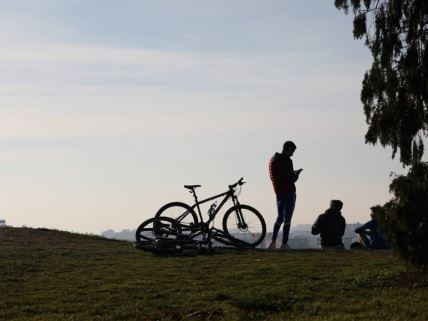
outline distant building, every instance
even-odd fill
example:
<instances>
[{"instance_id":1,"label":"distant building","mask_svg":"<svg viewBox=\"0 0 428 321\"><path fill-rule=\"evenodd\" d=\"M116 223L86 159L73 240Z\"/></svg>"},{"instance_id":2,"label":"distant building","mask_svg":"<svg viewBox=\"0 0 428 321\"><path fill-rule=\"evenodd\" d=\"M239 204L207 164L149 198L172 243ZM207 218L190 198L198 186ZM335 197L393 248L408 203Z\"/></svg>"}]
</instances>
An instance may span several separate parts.
<instances>
[{"instance_id":1,"label":"distant building","mask_svg":"<svg viewBox=\"0 0 428 321\"><path fill-rule=\"evenodd\" d=\"M116 231L109 229L111 230L107 230L101 233L102 236L107 238L120 240L131 241L135 241L135 236L136 230L133 230L125 229L120 232L114 232Z\"/></svg>"},{"instance_id":2,"label":"distant building","mask_svg":"<svg viewBox=\"0 0 428 321\"><path fill-rule=\"evenodd\" d=\"M4 219L0 219L0 228L3 227L7 227L6 222Z\"/></svg>"},{"instance_id":3,"label":"distant building","mask_svg":"<svg viewBox=\"0 0 428 321\"><path fill-rule=\"evenodd\" d=\"M300 238L297 237L289 239L288 244L291 248L299 249L308 248L309 248L309 242L307 238L302 237Z\"/></svg>"}]
</instances>

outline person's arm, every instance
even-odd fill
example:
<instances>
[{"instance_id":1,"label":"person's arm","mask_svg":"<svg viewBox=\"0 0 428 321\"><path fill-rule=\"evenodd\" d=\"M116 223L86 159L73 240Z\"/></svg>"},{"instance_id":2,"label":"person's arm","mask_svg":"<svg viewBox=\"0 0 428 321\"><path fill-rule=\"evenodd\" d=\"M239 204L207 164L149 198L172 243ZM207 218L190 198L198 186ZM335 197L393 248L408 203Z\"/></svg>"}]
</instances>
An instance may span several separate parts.
<instances>
[{"instance_id":1,"label":"person's arm","mask_svg":"<svg viewBox=\"0 0 428 321\"><path fill-rule=\"evenodd\" d=\"M299 169L299 170L294 171L294 181L292 182L296 182L299 178L300 173L304 170L303 169Z\"/></svg>"},{"instance_id":2,"label":"person's arm","mask_svg":"<svg viewBox=\"0 0 428 321\"><path fill-rule=\"evenodd\" d=\"M318 217L314 223L312 227L311 232L313 235L317 235L320 234L320 228L321 222L319 221L321 221L320 217L322 216L318 216Z\"/></svg>"},{"instance_id":3,"label":"person's arm","mask_svg":"<svg viewBox=\"0 0 428 321\"><path fill-rule=\"evenodd\" d=\"M293 183L297 181L299 177L300 172L298 173L297 174L294 170L293 163L291 159L288 159L287 161L286 172L286 176L290 182L291 181Z\"/></svg>"},{"instance_id":4,"label":"person's arm","mask_svg":"<svg viewBox=\"0 0 428 321\"><path fill-rule=\"evenodd\" d=\"M361 226L355 229L355 233L360 234L364 232L365 230L370 228L370 222L371 221L367 222Z\"/></svg>"}]
</instances>

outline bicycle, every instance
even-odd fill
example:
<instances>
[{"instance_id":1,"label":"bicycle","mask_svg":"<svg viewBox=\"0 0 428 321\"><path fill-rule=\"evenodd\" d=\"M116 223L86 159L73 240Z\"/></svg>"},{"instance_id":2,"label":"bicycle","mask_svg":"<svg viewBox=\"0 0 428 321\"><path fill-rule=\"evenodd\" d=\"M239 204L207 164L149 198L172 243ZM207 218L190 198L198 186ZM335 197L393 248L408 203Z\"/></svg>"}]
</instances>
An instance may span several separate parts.
<instances>
[{"instance_id":1,"label":"bicycle","mask_svg":"<svg viewBox=\"0 0 428 321\"><path fill-rule=\"evenodd\" d=\"M181 248L200 247L207 244L211 250L212 239L216 240L224 244L244 248L254 248L262 242L266 234L266 224L261 214L251 206L239 203L238 197L241 191L241 186L245 184L242 177L238 182L229 186L227 191L200 201L198 199L195 189L202 186L198 185L186 185L184 186L193 196L195 203L191 206L181 202L172 202L167 204L160 208L154 217L142 223L137 230L136 235L137 243L141 245L154 246L160 246L159 244L174 246ZM223 218L222 223L223 230L218 229L211 225L215 218L226 202L231 199L234 205L226 211ZM219 205L215 201L210 207L208 211L208 219L204 221L200 207L201 204L217 199L223 197Z\"/></svg>"}]
</instances>

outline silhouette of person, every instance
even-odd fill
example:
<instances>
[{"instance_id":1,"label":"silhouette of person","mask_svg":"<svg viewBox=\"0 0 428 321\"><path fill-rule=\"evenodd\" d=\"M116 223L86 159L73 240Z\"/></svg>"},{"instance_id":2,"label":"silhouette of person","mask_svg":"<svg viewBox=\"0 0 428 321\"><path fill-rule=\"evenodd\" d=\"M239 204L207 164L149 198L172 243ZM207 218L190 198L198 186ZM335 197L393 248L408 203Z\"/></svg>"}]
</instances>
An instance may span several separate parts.
<instances>
[{"instance_id":1,"label":"silhouette of person","mask_svg":"<svg viewBox=\"0 0 428 321\"><path fill-rule=\"evenodd\" d=\"M291 141L286 141L283 145L282 153L275 153L269 163L269 168L270 178L272 182L274 191L276 195L276 199L278 215L273 228L272 240L268 248L272 249L276 249L276 239L282 223L283 225L283 238L281 248L284 249L288 249L288 240L292 216L294 211L296 199L296 190L295 183L298 179L302 169L294 171L291 157L294 153L296 149L296 145Z\"/></svg>"},{"instance_id":2,"label":"silhouette of person","mask_svg":"<svg viewBox=\"0 0 428 321\"><path fill-rule=\"evenodd\" d=\"M377 220L374 218L374 214L381 206L372 206L371 209L371 220L359 227L355 229L355 233L359 234L360 241L361 245L356 247L353 242L353 248L360 247L374 249L387 249L389 248L383 237L382 233L379 229Z\"/></svg>"},{"instance_id":3,"label":"silhouette of person","mask_svg":"<svg viewBox=\"0 0 428 321\"><path fill-rule=\"evenodd\" d=\"M344 249L344 245L342 241L342 237L344 234L346 226L346 219L342 216L341 211L343 204L340 200L332 200L330 203L330 208L325 211L325 213L319 215L312 227L312 234L316 235L320 234L321 238L321 245L322 249Z\"/></svg>"}]
</instances>

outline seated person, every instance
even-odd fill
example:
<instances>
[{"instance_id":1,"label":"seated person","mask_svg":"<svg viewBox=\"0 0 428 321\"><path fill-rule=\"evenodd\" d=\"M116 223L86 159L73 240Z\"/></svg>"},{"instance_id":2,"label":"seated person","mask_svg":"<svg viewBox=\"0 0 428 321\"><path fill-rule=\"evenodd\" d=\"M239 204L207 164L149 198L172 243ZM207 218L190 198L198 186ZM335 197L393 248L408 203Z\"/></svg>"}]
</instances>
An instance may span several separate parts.
<instances>
[{"instance_id":1,"label":"seated person","mask_svg":"<svg viewBox=\"0 0 428 321\"><path fill-rule=\"evenodd\" d=\"M378 224L377 220L374 218L374 214L379 207L380 206L372 206L371 209L371 217L372 219L363 225L355 229L355 233L359 234L359 240L362 248L379 249L388 249L388 246L383 238L381 231L379 231ZM357 245L353 247L358 247Z\"/></svg>"},{"instance_id":2,"label":"seated person","mask_svg":"<svg viewBox=\"0 0 428 321\"><path fill-rule=\"evenodd\" d=\"M320 234L321 238L321 245L322 249L344 249L344 245L342 241L342 236L344 235L346 224L345 218L341 214L341 210L344 204L339 200L332 200L330 203L330 208L325 211L325 213L319 215L312 227L312 234L316 235Z\"/></svg>"}]
</instances>

